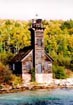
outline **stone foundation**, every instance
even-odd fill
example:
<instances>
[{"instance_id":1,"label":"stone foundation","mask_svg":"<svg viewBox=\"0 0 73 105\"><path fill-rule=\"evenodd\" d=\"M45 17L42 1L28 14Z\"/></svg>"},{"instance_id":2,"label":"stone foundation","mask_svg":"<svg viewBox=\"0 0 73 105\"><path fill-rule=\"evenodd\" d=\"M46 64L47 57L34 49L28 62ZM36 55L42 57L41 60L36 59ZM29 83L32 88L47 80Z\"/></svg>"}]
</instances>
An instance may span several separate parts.
<instances>
[{"instance_id":1,"label":"stone foundation","mask_svg":"<svg viewBox=\"0 0 73 105\"><path fill-rule=\"evenodd\" d=\"M31 74L22 74L22 78L25 84L26 83L27 83L31 81Z\"/></svg>"},{"instance_id":2,"label":"stone foundation","mask_svg":"<svg viewBox=\"0 0 73 105\"><path fill-rule=\"evenodd\" d=\"M46 74L42 73L44 74L35 74L35 81L38 83L48 83L48 84L52 83L53 79L52 77L52 73ZM22 74L22 78L24 82L25 83L29 83L31 80L31 74Z\"/></svg>"},{"instance_id":3,"label":"stone foundation","mask_svg":"<svg viewBox=\"0 0 73 105\"><path fill-rule=\"evenodd\" d=\"M52 78L52 73L46 74L42 73L44 74L35 74L36 82L39 83L48 83L48 84L52 83L53 77Z\"/></svg>"}]
</instances>

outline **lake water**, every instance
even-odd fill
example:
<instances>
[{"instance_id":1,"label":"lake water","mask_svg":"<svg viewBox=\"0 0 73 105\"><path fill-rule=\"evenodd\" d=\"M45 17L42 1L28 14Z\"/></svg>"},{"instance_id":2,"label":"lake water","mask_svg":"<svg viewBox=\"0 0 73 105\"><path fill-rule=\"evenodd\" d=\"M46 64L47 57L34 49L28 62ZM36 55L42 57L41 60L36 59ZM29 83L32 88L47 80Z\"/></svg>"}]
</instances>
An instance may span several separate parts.
<instances>
[{"instance_id":1,"label":"lake water","mask_svg":"<svg viewBox=\"0 0 73 105\"><path fill-rule=\"evenodd\" d=\"M42 90L32 91L26 91L18 93L14 93L4 94L0 94L0 105L73 105L73 89L57 89L53 90L49 90L51 91L46 90Z\"/></svg>"}]
</instances>

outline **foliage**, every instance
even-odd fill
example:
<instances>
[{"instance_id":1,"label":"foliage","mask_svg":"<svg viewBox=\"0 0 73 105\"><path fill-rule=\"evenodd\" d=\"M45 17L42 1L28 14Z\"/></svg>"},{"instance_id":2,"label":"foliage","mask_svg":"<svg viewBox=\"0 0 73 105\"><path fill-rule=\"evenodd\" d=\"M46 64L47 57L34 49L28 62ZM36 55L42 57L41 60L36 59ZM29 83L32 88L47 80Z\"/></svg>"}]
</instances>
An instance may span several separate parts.
<instances>
[{"instance_id":1,"label":"foliage","mask_svg":"<svg viewBox=\"0 0 73 105\"><path fill-rule=\"evenodd\" d=\"M21 77L16 76L13 74L12 73L8 66L6 66L1 63L0 64L0 84L3 83L7 84L11 84L12 86L12 84L17 85L22 83Z\"/></svg>"},{"instance_id":2,"label":"foliage","mask_svg":"<svg viewBox=\"0 0 73 105\"><path fill-rule=\"evenodd\" d=\"M33 69L35 68L31 69L31 82L34 82L35 80L35 69Z\"/></svg>"},{"instance_id":3,"label":"foliage","mask_svg":"<svg viewBox=\"0 0 73 105\"><path fill-rule=\"evenodd\" d=\"M15 87L21 84L22 84L22 80L20 76L12 75L12 85Z\"/></svg>"},{"instance_id":4,"label":"foliage","mask_svg":"<svg viewBox=\"0 0 73 105\"><path fill-rule=\"evenodd\" d=\"M12 74L8 67L9 66L4 66L1 62L0 65L0 83L10 83L12 79Z\"/></svg>"},{"instance_id":5,"label":"foliage","mask_svg":"<svg viewBox=\"0 0 73 105\"><path fill-rule=\"evenodd\" d=\"M59 66L66 66L64 67L72 70L73 68L72 69L73 61L72 63L73 57L72 58L73 54L73 32L72 34L73 30L72 32L73 28L73 20L64 21L58 20L60 21L55 20L53 21L52 20L42 23L46 25L44 25L45 27L45 33L44 31L45 37L44 35L45 41L45 48L48 54L53 57L54 61L54 65L55 64Z\"/></svg>"},{"instance_id":6,"label":"foliage","mask_svg":"<svg viewBox=\"0 0 73 105\"><path fill-rule=\"evenodd\" d=\"M29 28L28 24L29 23L25 21L21 21L7 20L3 20L1 21L0 19L0 43L1 41L0 46L0 52L5 52L6 51L11 52L15 52L13 53L18 52L19 49L24 47L25 46L31 45L30 44L30 33L28 29Z\"/></svg>"},{"instance_id":7,"label":"foliage","mask_svg":"<svg viewBox=\"0 0 73 105\"><path fill-rule=\"evenodd\" d=\"M64 67L60 66L53 66L53 74L54 78L60 79L64 79L67 78L66 72Z\"/></svg>"},{"instance_id":8,"label":"foliage","mask_svg":"<svg viewBox=\"0 0 73 105\"><path fill-rule=\"evenodd\" d=\"M1 53L0 54L0 59L3 64L8 64L11 60L13 57L15 55L10 52L3 52Z\"/></svg>"}]
</instances>

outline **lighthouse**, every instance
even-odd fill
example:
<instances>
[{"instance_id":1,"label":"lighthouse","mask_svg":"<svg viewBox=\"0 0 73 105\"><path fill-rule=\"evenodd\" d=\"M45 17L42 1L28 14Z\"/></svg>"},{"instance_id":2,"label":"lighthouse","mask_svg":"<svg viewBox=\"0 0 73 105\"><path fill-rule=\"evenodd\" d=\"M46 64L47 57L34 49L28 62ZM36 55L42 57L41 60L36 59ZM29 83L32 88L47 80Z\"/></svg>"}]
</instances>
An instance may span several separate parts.
<instances>
[{"instance_id":1,"label":"lighthouse","mask_svg":"<svg viewBox=\"0 0 73 105\"><path fill-rule=\"evenodd\" d=\"M33 66L35 69L35 77L37 82L48 82L51 78L52 80L52 63L53 59L46 53L44 43L44 32L45 28L44 28L42 23L42 19L38 19L34 20L33 18L32 23L32 25L30 29L31 35L31 45L33 49Z\"/></svg>"},{"instance_id":2,"label":"lighthouse","mask_svg":"<svg viewBox=\"0 0 73 105\"><path fill-rule=\"evenodd\" d=\"M32 72L33 68L35 70L34 74L35 80L37 83L50 83L52 80L52 64L53 60L51 56L48 55L50 54L47 54L45 50L44 39L44 34L45 28L44 28L42 23L42 19L33 19L31 25L31 27L29 28L31 39L31 45L27 47L23 47L25 48L19 50L19 51L13 58L10 63L11 67L12 70L14 74L19 75L21 76L25 84L25 82L30 82L32 77Z\"/></svg>"}]
</instances>

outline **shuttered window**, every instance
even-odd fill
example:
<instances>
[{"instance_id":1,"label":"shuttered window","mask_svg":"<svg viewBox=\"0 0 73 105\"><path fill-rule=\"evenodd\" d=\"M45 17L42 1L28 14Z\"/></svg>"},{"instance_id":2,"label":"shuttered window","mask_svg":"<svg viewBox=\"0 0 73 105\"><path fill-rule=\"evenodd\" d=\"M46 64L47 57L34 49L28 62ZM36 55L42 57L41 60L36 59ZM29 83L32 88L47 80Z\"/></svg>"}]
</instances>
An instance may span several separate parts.
<instances>
[{"instance_id":1,"label":"shuttered window","mask_svg":"<svg viewBox=\"0 0 73 105\"><path fill-rule=\"evenodd\" d=\"M27 70L31 70L31 62L26 62L26 68Z\"/></svg>"},{"instance_id":2,"label":"shuttered window","mask_svg":"<svg viewBox=\"0 0 73 105\"><path fill-rule=\"evenodd\" d=\"M42 46L42 39L37 39L37 44L38 46Z\"/></svg>"},{"instance_id":3,"label":"shuttered window","mask_svg":"<svg viewBox=\"0 0 73 105\"><path fill-rule=\"evenodd\" d=\"M37 71L38 73L42 73L42 64L38 64L37 67Z\"/></svg>"}]
</instances>

